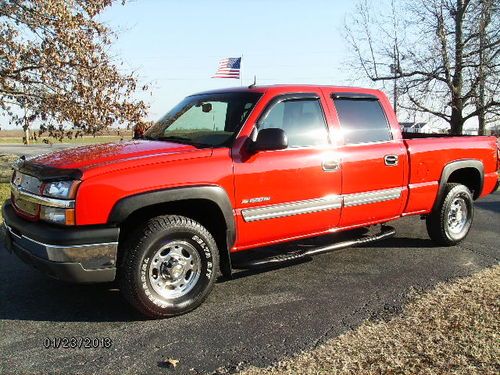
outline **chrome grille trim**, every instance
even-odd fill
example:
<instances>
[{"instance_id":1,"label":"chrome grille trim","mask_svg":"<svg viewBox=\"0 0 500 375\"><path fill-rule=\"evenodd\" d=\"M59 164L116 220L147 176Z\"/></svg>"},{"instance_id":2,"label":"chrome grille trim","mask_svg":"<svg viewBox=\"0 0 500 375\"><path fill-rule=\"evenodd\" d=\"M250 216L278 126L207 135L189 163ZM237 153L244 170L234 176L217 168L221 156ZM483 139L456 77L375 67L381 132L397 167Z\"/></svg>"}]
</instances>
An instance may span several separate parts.
<instances>
[{"instance_id":1,"label":"chrome grille trim","mask_svg":"<svg viewBox=\"0 0 500 375\"><path fill-rule=\"evenodd\" d=\"M46 206L60 208L75 208L75 200L67 200L51 198L37 195L31 193L11 183L11 191L16 199L20 199L25 200L29 202Z\"/></svg>"},{"instance_id":2,"label":"chrome grille trim","mask_svg":"<svg viewBox=\"0 0 500 375\"><path fill-rule=\"evenodd\" d=\"M37 178L20 172L16 170L12 177L12 183L25 191L36 195L40 193L42 182Z\"/></svg>"}]
</instances>

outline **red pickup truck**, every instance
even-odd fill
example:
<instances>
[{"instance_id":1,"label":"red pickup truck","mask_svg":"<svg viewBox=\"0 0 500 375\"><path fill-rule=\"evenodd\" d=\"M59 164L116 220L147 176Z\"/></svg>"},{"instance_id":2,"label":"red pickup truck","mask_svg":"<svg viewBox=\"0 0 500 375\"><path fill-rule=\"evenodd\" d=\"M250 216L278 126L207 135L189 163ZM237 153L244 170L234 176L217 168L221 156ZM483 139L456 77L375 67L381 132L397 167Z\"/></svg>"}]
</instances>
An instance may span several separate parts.
<instances>
[{"instance_id":1,"label":"red pickup truck","mask_svg":"<svg viewBox=\"0 0 500 375\"><path fill-rule=\"evenodd\" d=\"M399 124L386 97L378 90L345 87L284 85L280 86L240 88L205 92L187 97L150 128L141 139L115 143L82 147L18 161L14 168L11 199L3 205L8 248L26 262L56 278L78 282L108 282L116 279L125 298L140 311L150 317L174 316L195 309L208 295L218 274L232 275L231 254L252 248L383 223L410 215L426 217L429 236L439 245L454 245L465 238L472 225L474 200L491 193L498 187L499 151L495 137L421 137L412 139L402 135ZM378 239L394 234L384 226L380 234L307 251L307 256L343 246ZM306 254L297 252L254 262L252 266L292 259Z\"/></svg>"}]
</instances>

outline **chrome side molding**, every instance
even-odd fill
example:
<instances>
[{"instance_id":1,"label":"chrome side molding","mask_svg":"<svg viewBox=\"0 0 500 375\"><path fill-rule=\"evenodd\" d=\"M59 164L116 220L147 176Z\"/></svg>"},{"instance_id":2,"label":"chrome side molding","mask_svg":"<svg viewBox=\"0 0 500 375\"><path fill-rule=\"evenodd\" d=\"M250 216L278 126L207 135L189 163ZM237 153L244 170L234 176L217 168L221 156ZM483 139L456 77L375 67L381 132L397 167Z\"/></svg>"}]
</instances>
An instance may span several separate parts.
<instances>
[{"instance_id":1,"label":"chrome side molding","mask_svg":"<svg viewBox=\"0 0 500 375\"><path fill-rule=\"evenodd\" d=\"M360 193L344 195L344 206L347 207L373 203L382 202L390 200L399 199L401 195L402 188L395 188L391 189L380 190Z\"/></svg>"},{"instance_id":2,"label":"chrome side molding","mask_svg":"<svg viewBox=\"0 0 500 375\"><path fill-rule=\"evenodd\" d=\"M242 214L245 221L248 222L276 218L304 214L328 210L337 209L342 206L342 197L336 195L320 198L273 205L268 206L242 210Z\"/></svg>"},{"instance_id":3,"label":"chrome side molding","mask_svg":"<svg viewBox=\"0 0 500 375\"><path fill-rule=\"evenodd\" d=\"M242 215L246 223L256 221L318 212L322 211L338 209L342 207L351 207L361 205L382 202L401 198L402 188L393 188L387 189L343 195L333 195L319 198L271 205L253 208L243 209Z\"/></svg>"}]
</instances>

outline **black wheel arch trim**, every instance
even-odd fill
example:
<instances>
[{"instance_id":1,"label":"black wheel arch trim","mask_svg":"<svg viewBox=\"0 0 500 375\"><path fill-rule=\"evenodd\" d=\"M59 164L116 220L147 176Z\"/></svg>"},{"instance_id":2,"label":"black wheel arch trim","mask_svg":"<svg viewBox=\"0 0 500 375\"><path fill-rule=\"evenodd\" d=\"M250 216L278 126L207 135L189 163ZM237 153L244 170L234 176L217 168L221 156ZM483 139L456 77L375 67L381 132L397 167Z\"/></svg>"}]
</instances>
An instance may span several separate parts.
<instances>
[{"instance_id":1,"label":"black wheel arch trim","mask_svg":"<svg viewBox=\"0 0 500 375\"><path fill-rule=\"evenodd\" d=\"M446 164L440 177L438 194L435 203L440 202L443 196L446 183L447 183L452 173L456 171L461 169L472 168L477 170L480 176L479 188L477 192L474 192L474 199L478 198L482 192L484 183L484 167L483 163L479 160L475 159L464 159L451 162Z\"/></svg>"},{"instance_id":2,"label":"black wheel arch trim","mask_svg":"<svg viewBox=\"0 0 500 375\"><path fill-rule=\"evenodd\" d=\"M218 206L222 213L226 223L226 247L225 251L221 251L221 270L224 276L230 276L231 272L231 264L230 251L236 239L236 227L232 204L225 190L221 186L207 185L196 185L198 186L181 187L158 190L142 193L126 197L118 201L114 206L108 218L108 223L115 225L119 224L126 220L130 215L140 209L158 204L195 199L201 199L210 201L214 203Z\"/></svg>"}]
</instances>

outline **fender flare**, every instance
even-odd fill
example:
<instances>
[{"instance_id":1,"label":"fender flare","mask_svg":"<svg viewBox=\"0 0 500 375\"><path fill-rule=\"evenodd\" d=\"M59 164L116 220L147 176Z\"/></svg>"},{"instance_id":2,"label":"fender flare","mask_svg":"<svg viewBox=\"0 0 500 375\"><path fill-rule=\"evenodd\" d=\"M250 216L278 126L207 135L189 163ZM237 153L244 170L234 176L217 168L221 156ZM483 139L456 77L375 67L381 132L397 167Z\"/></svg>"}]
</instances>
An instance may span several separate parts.
<instances>
[{"instance_id":1,"label":"fender flare","mask_svg":"<svg viewBox=\"0 0 500 375\"><path fill-rule=\"evenodd\" d=\"M232 204L225 190L221 186L206 185L172 188L161 190L151 191L130 196L120 199L113 207L108 217L108 223L113 224L119 224L126 220L129 216L138 210L146 207L164 203L194 199L201 199L210 201L216 204L222 212L226 225L226 247L225 251L221 251L221 266L221 270L225 276L230 276L231 272L231 265L230 250L234 244L236 237L236 227Z\"/></svg>"},{"instance_id":2,"label":"fender flare","mask_svg":"<svg viewBox=\"0 0 500 375\"><path fill-rule=\"evenodd\" d=\"M473 159L466 159L462 160L452 161L444 166L439 182L439 187L437 197L435 202L440 202L444 193L445 185L448 181L452 173L458 170L468 168L472 168L477 170L480 176L480 180L479 189L477 192L474 192L474 199L480 196L483 189L484 179L484 167L483 163L479 160Z\"/></svg>"}]
</instances>

